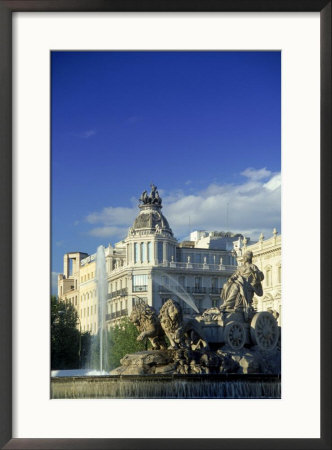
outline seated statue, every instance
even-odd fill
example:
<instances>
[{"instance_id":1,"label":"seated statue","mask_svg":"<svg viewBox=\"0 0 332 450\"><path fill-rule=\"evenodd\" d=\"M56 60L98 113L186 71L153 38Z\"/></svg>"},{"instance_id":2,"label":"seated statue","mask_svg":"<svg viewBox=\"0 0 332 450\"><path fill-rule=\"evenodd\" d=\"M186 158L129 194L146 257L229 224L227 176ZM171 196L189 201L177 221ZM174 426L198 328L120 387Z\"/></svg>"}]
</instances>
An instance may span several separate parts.
<instances>
[{"instance_id":1,"label":"seated statue","mask_svg":"<svg viewBox=\"0 0 332 450\"><path fill-rule=\"evenodd\" d=\"M263 294L263 290L261 282L263 281L264 277L263 273L259 270L257 266L252 263L253 254L251 251L247 251L244 255L243 259L243 263L228 280L223 287L221 294L221 298L223 302L220 310L224 312L243 311L246 321L253 310L252 305L254 294L261 297Z\"/></svg>"},{"instance_id":2,"label":"seated statue","mask_svg":"<svg viewBox=\"0 0 332 450\"><path fill-rule=\"evenodd\" d=\"M164 333L160 325L160 323L154 308L142 302L134 305L129 319L137 328L141 332L137 338L138 342L148 337L153 349L157 350L162 349L166 349L167 345L166 345Z\"/></svg>"}]
</instances>

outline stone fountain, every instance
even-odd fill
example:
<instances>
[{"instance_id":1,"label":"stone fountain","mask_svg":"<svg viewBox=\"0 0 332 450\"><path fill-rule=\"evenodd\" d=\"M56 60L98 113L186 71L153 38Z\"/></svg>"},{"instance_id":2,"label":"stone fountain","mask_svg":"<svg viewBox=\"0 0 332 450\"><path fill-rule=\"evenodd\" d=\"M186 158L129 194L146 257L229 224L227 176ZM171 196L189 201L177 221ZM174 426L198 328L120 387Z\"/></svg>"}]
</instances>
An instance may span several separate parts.
<instances>
[{"instance_id":1,"label":"stone fountain","mask_svg":"<svg viewBox=\"0 0 332 450\"><path fill-rule=\"evenodd\" d=\"M81 380L77 378L71 381L53 380L52 387L53 398L236 398L280 398L281 355L280 348L280 330L273 314L265 311L257 312L253 307L253 295L263 296L262 284L263 274L252 262L252 252L247 252L244 256L244 262L229 279L222 289L221 295L223 302L221 307L208 309L202 314L189 319L184 318L180 303L170 298L164 303L158 315L155 309L143 302L136 304L133 308L130 318L140 332L138 340L149 339L152 349L128 355L121 359L121 366L110 372L109 376Z\"/></svg>"}]
</instances>

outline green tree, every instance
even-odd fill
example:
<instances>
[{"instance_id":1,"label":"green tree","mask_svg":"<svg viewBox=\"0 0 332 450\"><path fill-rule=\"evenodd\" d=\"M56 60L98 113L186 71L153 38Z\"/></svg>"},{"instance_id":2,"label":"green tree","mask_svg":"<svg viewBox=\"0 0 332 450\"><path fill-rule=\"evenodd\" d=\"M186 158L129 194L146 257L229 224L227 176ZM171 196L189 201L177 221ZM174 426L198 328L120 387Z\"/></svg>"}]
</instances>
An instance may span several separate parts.
<instances>
[{"instance_id":1,"label":"green tree","mask_svg":"<svg viewBox=\"0 0 332 450\"><path fill-rule=\"evenodd\" d=\"M134 353L140 351L145 350L150 343L146 341L136 341L139 333L136 327L131 323L127 317L126 317L108 331L106 336L107 342L106 346L107 352L103 366L104 370L112 370L121 365L120 360L127 354ZM92 340L89 363L90 367L98 370L100 367L100 336L98 332L98 335L94 336Z\"/></svg>"},{"instance_id":2,"label":"green tree","mask_svg":"<svg viewBox=\"0 0 332 450\"><path fill-rule=\"evenodd\" d=\"M71 369L78 368L80 365L81 339L80 332L77 328L78 320L78 315L75 308L71 304L60 301L53 295L51 298L51 369Z\"/></svg>"},{"instance_id":3,"label":"green tree","mask_svg":"<svg viewBox=\"0 0 332 450\"><path fill-rule=\"evenodd\" d=\"M113 369L121 365L120 360L127 354L133 353L145 350L151 343L146 339L143 341L137 341L138 334L140 334L136 327L128 318L123 318L120 323L110 330L109 335L109 339L110 343L109 348L109 364L112 370Z\"/></svg>"}]
</instances>

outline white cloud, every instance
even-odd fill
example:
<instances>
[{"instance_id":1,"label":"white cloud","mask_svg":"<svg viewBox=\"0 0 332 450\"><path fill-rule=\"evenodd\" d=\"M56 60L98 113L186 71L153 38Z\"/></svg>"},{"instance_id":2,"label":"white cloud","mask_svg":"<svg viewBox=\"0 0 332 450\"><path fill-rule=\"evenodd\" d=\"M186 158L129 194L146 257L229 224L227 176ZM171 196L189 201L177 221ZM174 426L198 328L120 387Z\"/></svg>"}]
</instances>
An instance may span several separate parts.
<instances>
[{"instance_id":1,"label":"white cloud","mask_svg":"<svg viewBox=\"0 0 332 450\"><path fill-rule=\"evenodd\" d=\"M254 181L256 181L267 178L271 175L271 172L265 168L259 169L258 170L253 168L247 168L240 174Z\"/></svg>"},{"instance_id":2,"label":"white cloud","mask_svg":"<svg viewBox=\"0 0 332 450\"><path fill-rule=\"evenodd\" d=\"M89 235L96 237L107 238L111 238L109 237L117 236L115 237L121 236L125 237L126 233L127 235L128 229L130 227L120 227L104 226L102 227L96 227L89 231Z\"/></svg>"},{"instance_id":3,"label":"white cloud","mask_svg":"<svg viewBox=\"0 0 332 450\"><path fill-rule=\"evenodd\" d=\"M256 240L262 231L269 238L275 226L280 232L281 217L281 173L273 174L265 169L256 170L247 168L242 174L248 178L243 183L223 185L211 184L206 189L195 194L185 195L167 203L164 208L165 214L175 234L179 237L188 235L190 221L190 229L221 230L228 230L236 232L241 232Z\"/></svg>"},{"instance_id":4,"label":"white cloud","mask_svg":"<svg viewBox=\"0 0 332 450\"><path fill-rule=\"evenodd\" d=\"M262 231L266 237L271 237L274 226L280 231L281 217L281 173L273 173L265 168L259 169L248 168L242 172L245 180L236 184L224 184L212 183L203 190L189 194L179 190L168 192L163 191L163 211L176 237L181 239L194 229L217 230L240 232L256 240ZM107 207L100 211L89 214L86 219L88 223L101 225L90 230L89 234L98 237L115 237L119 239L124 238L138 213L137 199L131 208L121 207Z\"/></svg>"},{"instance_id":5,"label":"white cloud","mask_svg":"<svg viewBox=\"0 0 332 450\"><path fill-rule=\"evenodd\" d=\"M269 190L273 190L277 189L281 187L281 174L279 173L274 176L266 183L264 185L265 188Z\"/></svg>"},{"instance_id":6,"label":"white cloud","mask_svg":"<svg viewBox=\"0 0 332 450\"><path fill-rule=\"evenodd\" d=\"M90 214L85 218L88 223L95 224L100 223L106 225L127 225L128 228L134 219L137 214L137 208L135 207L130 208L124 207L105 207L102 211L98 212L94 212Z\"/></svg>"}]
</instances>

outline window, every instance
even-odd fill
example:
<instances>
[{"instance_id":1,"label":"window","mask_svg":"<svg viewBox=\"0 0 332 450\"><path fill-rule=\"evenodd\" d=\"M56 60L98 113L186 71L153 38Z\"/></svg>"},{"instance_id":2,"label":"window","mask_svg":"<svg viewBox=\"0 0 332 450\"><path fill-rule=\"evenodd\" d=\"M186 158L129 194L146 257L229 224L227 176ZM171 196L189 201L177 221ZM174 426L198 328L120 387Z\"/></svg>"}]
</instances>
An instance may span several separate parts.
<instances>
[{"instance_id":1,"label":"window","mask_svg":"<svg viewBox=\"0 0 332 450\"><path fill-rule=\"evenodd\" d=\"M134 243L134 263L136 264L138 261L138 244L136 243Z\"/></svg>"},{"instance_id":2,"label":"window","mask_svg":"<svg viewBox=\"0 0 332 450\"><path fill-rule=\"evenodd\" d=\"M134 297L136 298L132 298L132 303L133 307L135 305L144 302L142 303L147 303L147 297Z\"/></svg>"},{"instance_id":3,"label":"window","mask_svg":"<svg viewBox=\"0 0 332 450\"><path fill-rule=\"evenodd\" d=\"M201 277L195 277L195 288L200 288L201 286Z\"/></svg>"},{"instance_id":4,"label":"window","mask_svg":"<svg viewBox=\"0 0 332 450\"><path fill-rule=\"evenodd\" d=\"M271 286L272 284L272 271L270 265L268 268L267 266L266 273L266 286Z\"/></svg>"},{"instance_id":5,"label":"window","mask_svg":"<svg viewBox=\"0 0 332 450\"><path fill-rule=\"evenodd\" d=\"M145 243L142 242L141 245L141 262L146 262L146 247Z\"/></svg>"},{"instance_id":6,"label":"window","mask_svg":"<svg viewBox=\"0 0 332 450\"><path fill-rule=\"evenodd\" d=\"M158 242L157 247L158 253L157 251L158 257L158 262L161 263L163 262L163 244L162 242Z\"/></svg>"},{"instance_id":7,"label":"window","mask_svg":"<svg viewBox=\"0 0 332 450\"><path fill-rule=\"evenodd\" d=\"M147 275L133 275L133 292L139 292L146 291L147 289L148 280Z\"/></svg>"},{"instance_id":8,"label":"window","mask_svg":"<svg viewBox=\"0 0 332 450\"><path fill-rule=\"evenodd\" d=\"M147 251L148 255L148 261L149 263L152 262L153 258L152 249L152 242L148 242L147 247L148 247Z\"/></svg>"},{"instance_id":9,"label":"window","mask_svg":"<svg viewBox=\"0 0 332 450\"><path fill-rule=\"evenodd\" d=\"M179 276L179 282L180 286L184 287L185 285L185 277L183 276Z\"/></svg>"}]
</instances>

